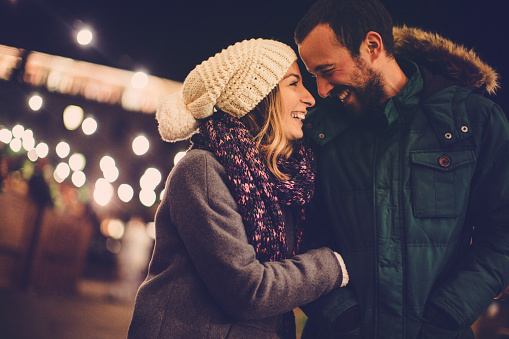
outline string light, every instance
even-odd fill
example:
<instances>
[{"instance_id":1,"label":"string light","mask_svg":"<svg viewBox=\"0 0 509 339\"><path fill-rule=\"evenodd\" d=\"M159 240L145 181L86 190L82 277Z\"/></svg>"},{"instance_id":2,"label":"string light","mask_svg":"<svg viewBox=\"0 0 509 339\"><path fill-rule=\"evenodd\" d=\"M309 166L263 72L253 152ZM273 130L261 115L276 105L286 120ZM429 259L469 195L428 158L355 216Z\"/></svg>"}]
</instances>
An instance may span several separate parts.
<instances>
[{"instance_id":1,"label":"string light","mask_svg":"<svg viewBox=\"0 0 509 339\"><path fill-rule=\"evenodd\" d=\"M75 186L79 188L83 186L85 184L86 180L86 175L81 171L77 171L73 173L71 177L72 182Z\"/></svg>"},{"instance_id":2,"label":"string light","mask_svg":"<svg viewBox=\"0 0 509 339\"><path fill-rule=\"evenodd\" d=\"M140 135L133 140L132 145L133 152L137 155L141 156L142 155L148 152L150 145L149 141L145 136L141 135Z\"/></svg>"},{"instance_id":3,"label":"string light","mask_svg":"<svg viewBox=\"0 0 509 339\"><path fill-rule=\"evenodd\" d=\"M126 184L121 184L118 188L117 192L120 200L127 203L128 202L133 198L134 193L133 189L130 185Z\"/></svg>"},{"instance_id":4,"label":"string light","mask_svg":"<svg viewBox=\"0 0 509 339\"><path fill-rule=\"evenodd\" d=\"M140 71L135 73L134 74L131 79L131 83L132 87L139 89L141 89L145 88L148 84L149 79L148 76L145 72Z\"/></svg>"},{"instance_id":5,"label":"string light","mask_svg":"<svg viewBox=\"0 0 509 339\"><path fill-rule=\"evenodd\" d=\"M96 181L93 196L96 203L102 206L106 206L109 202L111 199L113 195L113 187L106 179L102 178L101 178Z\"/></svg>"},{"instance_id":6,"label":"string light","mask_svg":"<svg viewBox=\"0 0 509 339\"><path fill-rule=\"evenodd\" d=\"M11 140L10 145L11 150L15 152L19 152L20 151L22 146L22 142L21 139L17 138L15 138Z\"/></svg>"},{"instance_id":7,"label":"string light","mask_svg":"<svg viewBox=\"0 0 509 339\"><path fill-rule=\"evenodd\" d=\"M74 153L69 159L69 164L70 168L74 171L80 171L84 169L86 161L85 157L82 154L78 153Z\"/></svg>"},{"instance_id":8,"label":"string light","mask_svg":"<svg viewBox=\"0 0 509 339\"><path fill-rule=\"evenodd\" d=\"M78 106L72 105L68 105L64 110L63 114L63 118L64 126L69 130L74 130L78 128L82 122L84 114L84 112L82 108Z\"/></svg>"},{"instance_id":9,"label":"string light","mask_svg":"<svg viewBox=\"0 0 509 339\"><path fill-rule=\"evenodd\" d=\"M48 155L49 151L49 148L47 144L42 142L36 146L36 151L39 158L44 158Z\"/></svg>"},{"instance_id":10,"label":"string light","mask_svg":"<svg viewBox=\"0 0 509 339\"><path fill-rule=\"evenodd\" d=\"M4 128L0 130L0 141L6 144L10 143L10 140L11 142L13 136L11 131L5 128Z\"/></svg>"},{"instance_id":11,"label":"string light","mask_svg":"<svg viewBox=\"0 0 509 339\"><path fill-rule=\"evenodd\" d=\"M23 135L25 128L21 125L18 124L12 128L12 136L15 138L21 139Z\"/></svg>"},{"instance_id":12,"label":"string light","mask_svg":"<svg viewBox=\"0 0 509 339\"><path fill-rule=\"evenodd\" d=\"M93 39L93 35L92 31L88 28L83 28L77 33L76 38L78 44L85 46L90 44L91 43Z\"/></svg>"},{"instance_id":13,"label":"string light","mask_svg":"<svg viewBox=\"0 0 509 339\"><path fill-rule=\"evenodd\" d=\"M177 153L174 158L174 165L178 165L177 164L186 154L186 152L182 151L181 151Z\"/></svg>"},{"instance_id":14,"label":"string light","mask_svg":"<svg viewBox=\"0 0 509 339\"><path fill-rule=\"evenodd\" d=\"M95 119L91 117L87 117L82 123L82 129L84 133L84 134L89 135L94 134L97 129L97 123Z\"/></svg>"},{"instance_id":15,"label":"string light","mask_svg":"<svg viewBox=\"0 0 509 339\"><path fill-rule=\"evenodd\" d=\"M68 156L70 152L70 148L69 144L63 141L61 141L58 145L57 143L56 149L55 149L58 156L63 159L64 158Z\"/></svg>"},{"instance_id":16,"label":"string light","mask_svg":"<svg viewBox=\"0 0 509 339\"><path fill-rule=\"evenodd\" d=\"M43 102L43 100L41 96L37 95L32 95L34 96L31 96L28 103L30 108L34 111L37 111L41 109Z\"/></svg>"}]
</instances>

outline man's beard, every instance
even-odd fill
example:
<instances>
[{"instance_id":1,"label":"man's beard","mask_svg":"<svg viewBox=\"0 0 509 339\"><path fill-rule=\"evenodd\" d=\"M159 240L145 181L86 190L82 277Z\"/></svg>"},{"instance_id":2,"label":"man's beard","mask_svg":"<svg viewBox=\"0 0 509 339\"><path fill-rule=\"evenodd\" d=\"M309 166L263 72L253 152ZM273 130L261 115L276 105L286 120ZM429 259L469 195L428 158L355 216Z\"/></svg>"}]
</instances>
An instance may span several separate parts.
<instances>
[{"instance_id":1,"label":"man's beard","mask_svg":"<svg viewBox=\"0 0 509 339\"><path fill-rule=\"evenodd\" d=\"M354 87L350 87L352 92L351 95L355 95L358 105L356 106L345 104L345 111L353 117L360 118L378 117L384 113L383 104L387 96L383 86L383 77L380 72L374 70L366 65L365 61L359 57L353 58L358 68L354 73L354 78L364 80ZM331 92L331 96L337 97L338 95L343 89L335 88Z\"/></svg>"}]
</instances>

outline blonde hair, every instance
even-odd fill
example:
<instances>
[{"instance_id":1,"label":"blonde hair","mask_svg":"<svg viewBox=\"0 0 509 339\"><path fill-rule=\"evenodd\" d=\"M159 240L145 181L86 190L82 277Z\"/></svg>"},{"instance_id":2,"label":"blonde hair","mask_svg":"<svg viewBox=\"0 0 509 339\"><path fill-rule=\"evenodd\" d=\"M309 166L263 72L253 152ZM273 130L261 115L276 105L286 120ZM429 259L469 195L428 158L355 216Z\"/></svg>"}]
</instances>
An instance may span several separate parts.
<instances>
[{"instance_id":1,"label":"blonde hair","mask_svg":"<svg viewBox=\"0 0 509 339\"><path fill-rule=\"evenodd\" d=\"M294 150L292 141L288 139L283 129L282 111L283 111L282 103L278 84L253 110L240 119L243 124L248 128L253 136L257 146L264 155L269 169L279 180L285 180L289 177L278 168L277 161L280 156L287 160Z\"/></svg>"}]
</instances>

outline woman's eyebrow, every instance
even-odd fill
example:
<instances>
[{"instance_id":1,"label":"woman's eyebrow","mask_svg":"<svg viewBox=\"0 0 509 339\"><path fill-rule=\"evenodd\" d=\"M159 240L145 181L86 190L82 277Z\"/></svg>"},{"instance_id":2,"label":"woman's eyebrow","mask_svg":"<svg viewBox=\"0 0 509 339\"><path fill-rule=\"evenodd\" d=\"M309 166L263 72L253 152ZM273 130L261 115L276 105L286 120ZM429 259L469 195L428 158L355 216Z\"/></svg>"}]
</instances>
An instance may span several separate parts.
<instances>
[{"instance_id":1,"label":"woman's eyebrow","mask_svg":"<svg viewBox=\"0 0 509 339\"><path fill-rule=\"evenodd\" d=\"M298 81L300 79L300 75L299 75L295 73L292 73L287 75L281 80L283 80L293 76L294 77L296 77Z\"/></svg>"}]
</instances>

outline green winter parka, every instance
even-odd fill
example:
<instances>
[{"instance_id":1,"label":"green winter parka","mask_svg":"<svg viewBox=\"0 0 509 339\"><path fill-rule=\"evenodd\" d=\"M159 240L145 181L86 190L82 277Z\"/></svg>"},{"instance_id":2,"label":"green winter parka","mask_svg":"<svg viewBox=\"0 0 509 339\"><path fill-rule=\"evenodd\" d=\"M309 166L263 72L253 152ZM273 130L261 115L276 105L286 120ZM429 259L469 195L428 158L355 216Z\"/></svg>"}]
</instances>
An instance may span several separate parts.
<instances>
[{"instance_id":1,"label":"green winter parka","mask_svg":"<svg viewBox=\"0 0 509 339\"><path fill-rule=\"evenodd\" d=\"M473 337L470 327L492 301L509 283L509 127L507 119L500 107L480 94L480 90L494 91L497 76L472 53L435 35L430 36L416 29L395 29L396 55L415 60L418 64L397 58L398 63L410 80L402 92L387 102L383 119L376 123L359 122L347 116L338 100L330 99L309 114L304 123L305 136L315 150L318 169L315 208L309 219L312 232L316 235L329 232L332 245L344 258L350 277L349 286L336 290L314 303L303 307L308 317L332 338L442 338ZM344 311L357 305L361 311L361 326L348 335L332 334L331 330ZM447 330L433 325L433 315L437 310L452 320L453 326ZM431 53L435 61L423 60Z\"/></svg>"}]
</instances>

